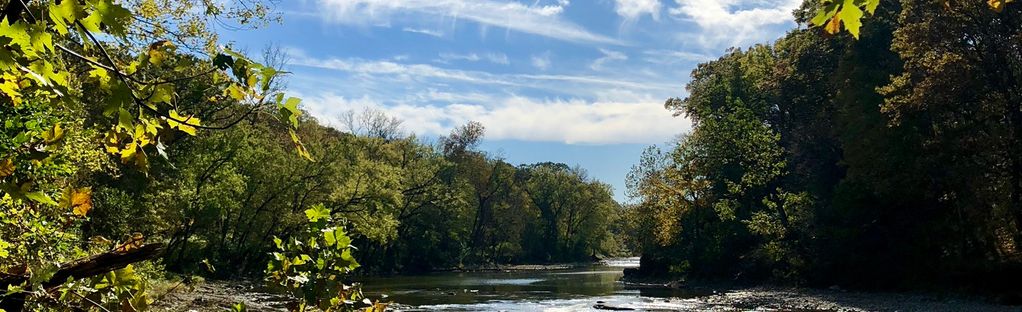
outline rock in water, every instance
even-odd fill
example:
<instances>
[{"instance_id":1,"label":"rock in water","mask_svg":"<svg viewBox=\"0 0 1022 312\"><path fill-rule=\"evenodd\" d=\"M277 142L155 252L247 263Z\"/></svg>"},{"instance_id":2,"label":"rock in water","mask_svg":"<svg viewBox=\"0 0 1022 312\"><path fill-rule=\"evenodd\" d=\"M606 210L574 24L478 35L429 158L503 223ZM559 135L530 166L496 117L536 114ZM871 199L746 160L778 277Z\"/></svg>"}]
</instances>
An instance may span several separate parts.
<instances>
[{"instance_id":1,"label":"rock in water","mask_svg":"<svg viewBox=\"0 0 1022 312\"><path fill-rule=\"evenodd\" d=\"M608 306L603 304L598 304L593 306L594 309L600 310L621 311L633 311L636 310L632 308L622 307Z\"/></svg>"}]
</instances>

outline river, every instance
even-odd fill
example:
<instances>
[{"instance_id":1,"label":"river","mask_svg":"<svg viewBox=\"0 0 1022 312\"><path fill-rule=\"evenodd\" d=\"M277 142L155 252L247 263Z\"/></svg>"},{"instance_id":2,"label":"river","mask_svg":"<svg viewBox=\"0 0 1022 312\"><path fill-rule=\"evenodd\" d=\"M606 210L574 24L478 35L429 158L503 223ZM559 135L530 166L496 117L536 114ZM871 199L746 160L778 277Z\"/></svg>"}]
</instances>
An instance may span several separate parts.
<instances>
[{"instance_id":1,"label":"river","mask_svg":"<svg viewBox=\"0 0 1022 312\"><path fill-rule=\"evenodd\" d=\"M658 287L632 287L620 282L624 268L638 266L638 257L612 260L586 267L557 270L522 270L498 272L445 272L414 276L376 277L364 280L364 291L370 298L384 298L384 302L393 302L389 307L395 311L607 311L596 307L609 307L642 311L1018 311L1019 307L1002 306L971 300L904 294L878 294L847 292L840 290L817 290L794 288L760 287L714 291L710 290L681 290Z\"/></svg>"},{"instance_id":2,"label":"river","mask_svg":"<svg viewBox=\"0 0 1022 312\"><path fill-rule=\"evenodd\" d=\"M936 296L932 295L852 292L839 289L813 289L764 286L745 288L682 290L659 287L635 287L619 282L624 268L638 266L638 258L608 260L600 264L563 269L533 269L498 272L445 272L422 275L366 278L362 280L364 292L371 298L390 302L389 311L605 311L596 307L608 307L641 311L918 311L1022 311L1022 307L991 304L972 298L949 295ZM264 292L259 282L221 281L207 281L169 294L154 306L154 311L223 311L239 301L245 303L249 311L284 311L284 296Z\"/></svg>"},{"instance_id":3,"label":"river","mask_svg":"<svg viewBox=\"0 0 1022 312\"><path fill-rule=\"evenodd\" d=\"M601 304L606 306L635 308L646 310L674 310L696 307L678 298L690 298L698 295L678 290L645 287L641 288L628 287L617 281L622 277L624 268L638 266L638 258L613 259L589 267L555 270L523 270L500 272L447 272L424 275L371 278L364 281L364 292L370 297L378 298L386 296L386 301L396 302L391 308L400 311L596 311L593 306Z\"/></svg>"}]
</instances>

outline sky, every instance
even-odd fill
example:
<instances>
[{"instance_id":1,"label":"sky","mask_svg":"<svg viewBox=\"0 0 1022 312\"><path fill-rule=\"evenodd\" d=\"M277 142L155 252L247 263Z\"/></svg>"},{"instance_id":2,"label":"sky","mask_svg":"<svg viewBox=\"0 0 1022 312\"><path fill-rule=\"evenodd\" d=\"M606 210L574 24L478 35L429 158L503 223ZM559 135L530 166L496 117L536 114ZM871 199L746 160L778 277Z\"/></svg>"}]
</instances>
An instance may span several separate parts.
<instances>
[{"instance_id":1,"label":"sky","mask_svg":"<svg viewBox=\"0 0 1022 312\"><path fill-rule=\"evenodd\" d=\"M613 186L617 200L626 202L625 177L646 146L670 142L692 127L684 116L675 117L662 106L669 97L686 97L685 85L697 64L715 59L729 48L771 42L796 26L790 14L803 0L290 0L277 5L284 22L255 30L228 32L225 37L236 47L253 54L272 44L288 54L288 94L303 99L302 107L323 123L345 130L338 117L346 111L374 108L403 120L403 130L428 140L448 133L455 127L475 120L486 126L486 136L480 148L511 163L522 164L550 161L583 167L594 177Z\"/></svg>"}]
</instances>

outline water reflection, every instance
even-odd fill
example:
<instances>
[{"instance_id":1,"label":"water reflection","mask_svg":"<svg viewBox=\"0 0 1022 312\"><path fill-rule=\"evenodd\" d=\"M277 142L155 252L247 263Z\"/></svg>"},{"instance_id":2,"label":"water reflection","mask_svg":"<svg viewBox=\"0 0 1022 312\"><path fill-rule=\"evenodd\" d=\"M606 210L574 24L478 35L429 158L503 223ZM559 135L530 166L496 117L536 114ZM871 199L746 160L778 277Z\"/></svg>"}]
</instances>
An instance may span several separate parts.
<instances>
[{"instance_id":1,"label":"water reflection","mask_svg":"<svg viewBox=\"0 0 1022 312\"><path fill-rule=\"evenodd\" d=\"M588 310L599 301L609 305L622 305L649 311L678 309L694 304L677 298L690 298L696 295L664 289L639 288L627 287L618 281L622 275L623 268L637 266L637 258L608 261L603 264L580 269L545 271L450 273L439 273L417 276L402 276L365 279L365 292L372 297L388 296L387 300L395 302L394 309L409 311L434 310L453 311L573 311Z\"/></svg>"}]
</instances>

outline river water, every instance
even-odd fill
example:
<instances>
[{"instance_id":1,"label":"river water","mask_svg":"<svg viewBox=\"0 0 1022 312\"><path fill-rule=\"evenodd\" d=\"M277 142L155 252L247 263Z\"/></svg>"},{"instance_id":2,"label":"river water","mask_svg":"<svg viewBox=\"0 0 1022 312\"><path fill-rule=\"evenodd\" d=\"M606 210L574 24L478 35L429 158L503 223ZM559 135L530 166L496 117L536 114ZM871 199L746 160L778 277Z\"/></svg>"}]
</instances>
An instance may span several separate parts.
<instances>
[{"instance_id":1,"label":"river water","mask_svg":"<svg viewBox=\"0 0 1022 312\"><path fill-rule=\"evenodd\" d=\"M390 302L388 311L604 311L596 307L613 307L638 311L834 311L838 312L881 311L1022 311L1022 307L991 304L978 299L945 294L941 296L913 294L852 292L839 289L814 289L766 286L730 288L693 290L678 290L661 287L634 287L618 282L624 268L638 266L638 258L610 260L597 265L559 270L520 270L509 272L438 273L414 276L376 277L363 280L363 289L369 298ZM187 290L172 292L154 305L154 311L221 311L239 302L245 303L249 311L284 311L286 298L278 294L267 293L255 283L244 283L236 281L207 281Z\"/></svg>"},{"instance_id":2,"label":"river water","mask_svg":"<svg viewBox=\"0 0 1022 312\"><path fill-rule=\"evenodd\" d=\"M684 300L705 294L691 293L685 291L645 287L640 288L628 287L619 281L625 268L638 266L638 258L608 260L595 266L558 270L527 270L503 272L448 272L425 275L372 278L364 281L364 290L371 299L386 296L385 301L393 301L392 309L399 311L600 311L593 306L600 305L630 308L649 311L666 310L670 311L697 308L701 305L697 300Z\"/></svg>"},{"instance_id":3,"label":"river water","mask_svg":"<svg viewBox=\"0 0 1022 312\"><path fill-rule=\"evenodd\" d=\"M798 288L760 287L713 290L680 290L661 287L633 287L617 281L622 277L624 268L638 266L638 258L609 260L597 265L563 270L522 270L503 272L448 272L414 276L376 277L364 280L364 291L371 298L383 298L383 302L393 302L389 307L391 311L605 311L596 307L613 307L638 311L930 311L1022 311L1020 307L1004 306L968 299L906 294L887 294L848 292L840 289L818 290Z\"/></svg>"}]
</instances>

